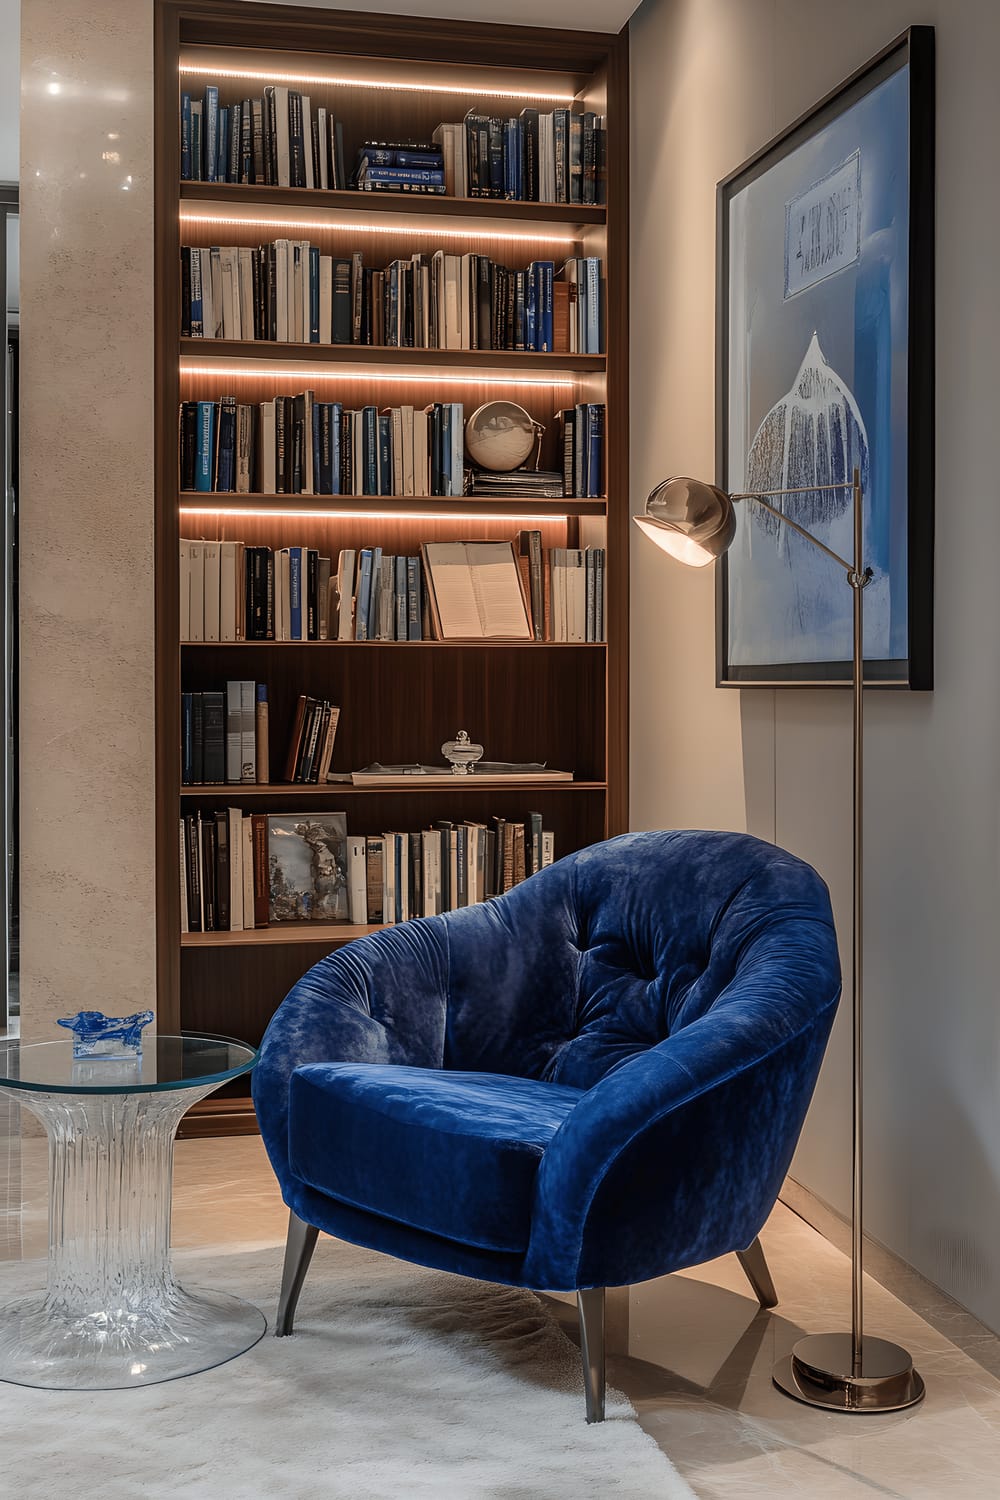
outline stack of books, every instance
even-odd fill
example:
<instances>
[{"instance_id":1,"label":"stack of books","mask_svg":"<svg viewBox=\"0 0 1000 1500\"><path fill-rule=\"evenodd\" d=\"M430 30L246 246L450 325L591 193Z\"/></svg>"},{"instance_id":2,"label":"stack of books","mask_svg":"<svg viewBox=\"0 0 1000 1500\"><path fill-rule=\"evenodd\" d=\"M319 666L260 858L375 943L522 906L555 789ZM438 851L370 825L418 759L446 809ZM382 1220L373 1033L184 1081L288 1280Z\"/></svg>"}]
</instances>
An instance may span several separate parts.
<instances>
[{"instance_id":1,"label":"stack of books","mask_svg":"<svg viewBox=\"0 0 1000 1500\"><path fill-rule=\"evenodd\" d=\"M439 195L445 192L443 155L440 145L429 141L383 141L366 139L358 149L353 177L354 185L364 192L402 192Z\"/></svg>"},{"instance_id":2,"label":"stack of books","mask_svg":"<svg viewBox=\"0 0 1000 1500\"><path fill-rule=\"evenodd\" d=\"M508 890L555 861L554 834L542 828L542 815L530 812L524 821L493 816L489 826L475 822L440 820L431 828L415 832L389 832L379 835L348 835L344 812L246 815L236 807L212 813L187 815L180 820L181 916L183 932L247 930L285 922L349 922L359 925L388 925L472 906Z\"/></svg>"}]
</instances>

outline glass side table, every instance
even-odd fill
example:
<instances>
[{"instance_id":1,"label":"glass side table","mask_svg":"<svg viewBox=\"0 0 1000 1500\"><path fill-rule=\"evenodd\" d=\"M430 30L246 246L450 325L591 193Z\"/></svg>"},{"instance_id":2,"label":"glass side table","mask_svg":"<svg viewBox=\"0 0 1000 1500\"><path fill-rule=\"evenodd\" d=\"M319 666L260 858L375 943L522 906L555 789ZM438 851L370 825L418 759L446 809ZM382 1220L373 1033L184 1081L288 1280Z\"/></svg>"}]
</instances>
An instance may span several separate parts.
<instances>
[{"instance_id":1,"label":"glass side table","mask_svg":"<svg viewBox=\"0 0 1000 1500\"><path fill-rule=\"evenodd\" d=\"M254 1066L256 1050L225 1037L194 1035L149 1038L141 1056L129 1060L74 1059L72 1041L0 1047L0 1093L31 1109L47 1129L49 1166L49 1241L47 1290L0 1309L0 1380L51 1389L110 1389L148 1385L214 1367L251 1348L265 1332L266 1322L258 1308L225 1293L181 1287L173 1273L169 1245L173 1143L180 1119L193 1103Z\"/></svg>"}]
</instances>

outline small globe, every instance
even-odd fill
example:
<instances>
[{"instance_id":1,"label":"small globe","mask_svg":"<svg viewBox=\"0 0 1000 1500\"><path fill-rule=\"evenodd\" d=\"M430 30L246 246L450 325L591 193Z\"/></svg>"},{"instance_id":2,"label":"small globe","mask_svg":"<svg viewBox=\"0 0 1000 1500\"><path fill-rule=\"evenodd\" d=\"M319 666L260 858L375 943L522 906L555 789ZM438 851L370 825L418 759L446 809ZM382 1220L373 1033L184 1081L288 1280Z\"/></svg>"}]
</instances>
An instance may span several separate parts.
<instances>
[{"instance_id":1,"label":"small globe","mask_svg":"<svg viewBox=\"0 0 1000 1500\"><path fill-rule=\"evenodd\" d=\"M528 412L514 402L494 401L479 407L466 422L465 441L467 455L481 467L492 471L507 472L518 468L530 457L535 447L538 427Z\"/></svg>"}]
</instances>

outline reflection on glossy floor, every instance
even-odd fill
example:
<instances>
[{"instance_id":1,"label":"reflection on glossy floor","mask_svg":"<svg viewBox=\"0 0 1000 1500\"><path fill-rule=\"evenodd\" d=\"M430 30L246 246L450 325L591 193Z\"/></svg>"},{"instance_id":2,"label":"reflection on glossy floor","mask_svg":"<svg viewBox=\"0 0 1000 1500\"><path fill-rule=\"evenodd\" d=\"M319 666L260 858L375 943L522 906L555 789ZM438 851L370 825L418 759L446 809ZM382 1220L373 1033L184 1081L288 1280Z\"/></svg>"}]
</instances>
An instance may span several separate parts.
<instances>
[{"instance_id":1,"label":"reflection on glossy floor","mask_svg":"<svg viewBox=\"0 0 1000 1500\"><path fill-rule=\"evenodd\" d=\"M985 1500L1000 1493L1000 1384L978 1361L995 1361L999 1342L959 1314L954 1322L966 1352L873 1282L867 1287L868 1330L907 1345L927 1383L928 1397L921 1406L896 1416L850 1418L815 1411L785 1399L771 1386L770 1368L802 1332L841 1328L848 1308L849 1268L843 1255L780 1204L761 1235L779 1293L780 1305L772 1314L760 1312L734 1257L632 1289L629 1355L611 1358L608 1375L636 1403L642 1422L704 1500L793 1496L821 1500L880 1495L911 1500ZM176 1156L173 1237L178 1246L233 1244L249 1249L283 1242L286 1217L258 1137L178 1143ZM0 1158L0 1189L20 1183L21 1206L0 1203L8 1212L6 1237L0 1235L0 1256L43 1256L46 1236L45 1143L31 1138L22 1143L20 1175ZM554 1302L555 1312L572 1332L573 1310Z\"/></svg>"}]
</instances>

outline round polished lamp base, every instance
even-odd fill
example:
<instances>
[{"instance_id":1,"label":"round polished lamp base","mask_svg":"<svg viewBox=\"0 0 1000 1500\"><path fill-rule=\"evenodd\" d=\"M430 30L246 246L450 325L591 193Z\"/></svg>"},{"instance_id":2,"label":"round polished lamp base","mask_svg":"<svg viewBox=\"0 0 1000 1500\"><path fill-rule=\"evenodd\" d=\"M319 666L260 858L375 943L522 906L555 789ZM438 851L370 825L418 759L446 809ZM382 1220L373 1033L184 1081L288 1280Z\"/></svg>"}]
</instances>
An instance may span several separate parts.
<instances>
[{"instance_id":1,"label":"round polished lamp base","mask_svg":"<svg viewBox=\"0 0 1000 1500\"><path fill-rule=\"evenodd\" d=\"M888 1341L867 1336L863 1339L861 1369L853 1374L852 1341L849 1333L810 1335L797 1343L791 1353L774 1366L773 1383L786 1394L806 1404L830 1410L861 1413L882 1413L900 1410L920 1402L924 1395L924 1384L906 1350Z\"/></svg>"}]
</instances>

